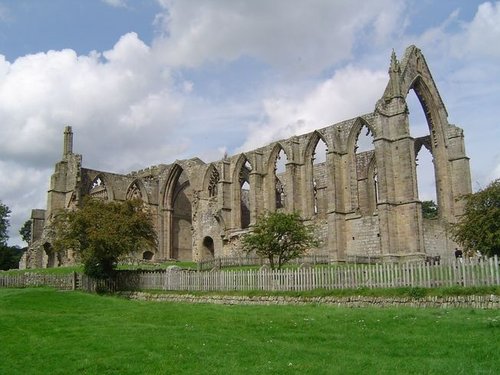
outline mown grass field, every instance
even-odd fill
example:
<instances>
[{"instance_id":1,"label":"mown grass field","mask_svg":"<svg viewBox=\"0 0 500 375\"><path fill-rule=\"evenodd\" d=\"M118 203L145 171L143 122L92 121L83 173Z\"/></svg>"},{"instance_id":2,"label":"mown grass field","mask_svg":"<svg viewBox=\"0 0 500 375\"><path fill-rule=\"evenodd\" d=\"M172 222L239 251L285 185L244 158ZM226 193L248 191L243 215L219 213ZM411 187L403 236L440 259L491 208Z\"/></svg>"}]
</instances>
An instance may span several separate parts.
<instances>
[{"instance_id":1,"label":"mown grass field","mask_svg":"<svg viewBox=\"0 0 500 375\"><path fill-rule=\"evenodd\" d=\"M161 303L130 301L114 297L38 288L34 289L0 289L0 374L328 374L500 374L500 314L499 310L440 309L350 309L321 306L228 306Z\"/></svg>"}]
</instances>

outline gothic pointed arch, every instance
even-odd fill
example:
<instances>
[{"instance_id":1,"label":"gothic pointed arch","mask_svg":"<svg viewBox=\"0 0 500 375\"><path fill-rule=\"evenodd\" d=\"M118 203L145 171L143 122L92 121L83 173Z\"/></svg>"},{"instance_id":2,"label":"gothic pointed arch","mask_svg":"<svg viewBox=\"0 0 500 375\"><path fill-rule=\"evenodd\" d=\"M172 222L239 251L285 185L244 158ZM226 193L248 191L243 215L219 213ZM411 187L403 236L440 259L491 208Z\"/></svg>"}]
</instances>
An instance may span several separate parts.
<instances>
[{"instance_id":1,"label":"gothic pointed arch","mask_svg":"<svg viewBox=\"0 0 500 375\"><path fill-rule=\"evenodd\" d=\"M127 200L138 199L142 200L145 203L149 203L148 195L146 190L141 180L140 179L136 179L131 183L127 189L126 198Z\"/></svg>"},{"instance_id":2,"label":"gothic pointed arch","mask_svg":"<svg viewBox=\"0 0 500 375\"><path fill-rule=\"evenodd\" d=\"M218 187L220 179L220 174L218 168L214 164L210 164L205 173L203 187L205 191L209 198L217 197L218 193Z\"/></svg>"},{"instance_id":3,"label":"gothic pointed arch","mask_svg":"<svg viewBox=\"0 0 500 375\"><path fill-rule=\"evenodd\" d=\"M313 131L310 135L308 140L307 143L304 154L304 160L306 160L314 157L315 150L317 145L321 141L325 144L327 152L330 147L325 137L318 131Z\"/></svg>"},{"instance_id":4,"label":"gothic pointed arch","mask_svg":"<svg viewBox=\"0 0 500 375\"><path fill-rule=\"evenodd\" d=\"M368 168L371 161L376 161L374 147L374 127L367 121L361 117L358 117L351 127L347 142L347 150L348 164L347 173L349 173L348 179L350 188L347 197L351 211L356 212L362 215L372 214L374 210L373 206L372 183L368 173Z\"/></svg>"},{"instance_id":5,"label":"gothic pointed arch","mask_svg":"<svg viewBox=\"0 0 500 375\"><path fill-rule=\"evenodd\" d=\"M282 150L287 160L289 160L291 155L289 155L290 151L289 152L285 146L280 142L276 142L272 148L271 153L270 151L269 156L267 164L267 173L269 173L273 172L275 167L274 165L278 157Z\"/></svg>"},{"instance_id":6,"label":"gothic pointed arch","mask_svg":"<svg viewBox=\"0 0 500 375\"><path fill-rule=\"evenodd\" d=\"M324 136L319 131L315 131L310 134L304 153L305 177L305 185L302 190L309 193L305 194L304 211L307 217L315 217L325 218L328 207L327 191L328 189L328 169L326 157L330 146ZM316 154L320 149L324 155Z\"/></svg>"},{"instance_id":7,"label":"gothic pointed arch","mask_svg":"<svg viewBox=\"0 0 500 375\"><path fill-rule=\"evenodd\" d=\"M424 57L419 49L414 46L409 46L405 52L405 55L401 63L401 91L406 99L411 89L415 93L424 112L429 130L430 144L430 152L434 160L434 173L435 177L437 205L441 208L439 211L440 215L451 220L455 214L454 209L455 200L459 197L454 196L452 184L453 178L449 162L447 133L450 126L447 119L447 111L433 79Z\"/></svg>"},{"instance_id":8,"label":"gothic pointed arch","mask_svg":"<svg viewBox=\"0 0 500 375\"><path fill-rule=\"evenodd\" d=\"M88 190L88 194L93 198L105 200L114 200L113 190L106 177L104 173L99 173L92 181L89 186Z\"/></svg>"},{"instance_id":9,"label":"gothic pointed arch","mask_svg":"<svg viewBox=\"0 0 500 375\"><path fill-rule=\"evenodd\" d=\"M350 130L346 145L348 153L356 153L356 144L359 137L363 128L366 128L369 133L374 139L377 137L376 130L373 124L361 117L357 117L352 126Z\"/></svg>"},{"instance_id":10,"label":"gothic pointed arch","mask_svg":"<svg viewBox=\"0 0 500 375\"><path fill-rule=\"evenodd\" d=\"M431 147L433 150L438 147L445 148L446 146L446 137L447 115L446 110L437 91L434 94L421 74L415 76L411 84L406 92L406 98L411 90L415 93L419 101L425 115L429 129L429 133L431 138Z\"/></svg>"},{"instance_id":11,"label":"gothic pointed arch","mask_svg":"<svg viewBox=\"0 0 500 375\"><path fill-rule=\"evenodd\" d=\"M287 151L279 141L273 147L269 155L267 163L267 171L265 181L266 190L267 194L266 199L266 208L271 211L278 209L282 209L286 207L286 197L287 195L286 186L290 184L290 176L287 175L286 164L288 162L289 158Z\"/></svg>"},{"instance_id":12,"label":"gothic pointed arch","mask_svg":"<svg viewBox=\"0 0 500 375\"><path fill-rule=\"evenodd\" d=\"M232 213L234 229L245 229L250 225L251 219L251 187L250 174L253 168L248 157L244 154L240 154L236 162L233 170L232 185L232 192L233 214Z\"/></svg>"},{"instance_id":13,"label":"gothic pointed arch","mask_svg":"<svg viewBox=\"0 0 500 375\"><path fill-rule=\"evenodd\" d=\"M423 147L425 147L428 151L432 153L432 149L431 145L430 136L426 136L422 137L419 137L415 139L414 148L415 146L415 155L419 155L418 154L422 148Z\"/></svg>"},{"instance_id":14,"label":"gothic pointed arch","mask_svg":"<svg viewBox=\"0 0 500 375\"><path fill-rule=\"evenodd\" d=\"M185 170L177 163L173 165L167 176L164 191L162 216L163 214L163 252L167 258L182 260L192 260L192 220L194 208L194 196L189 177Z\"/></svg>"}]
</instances>

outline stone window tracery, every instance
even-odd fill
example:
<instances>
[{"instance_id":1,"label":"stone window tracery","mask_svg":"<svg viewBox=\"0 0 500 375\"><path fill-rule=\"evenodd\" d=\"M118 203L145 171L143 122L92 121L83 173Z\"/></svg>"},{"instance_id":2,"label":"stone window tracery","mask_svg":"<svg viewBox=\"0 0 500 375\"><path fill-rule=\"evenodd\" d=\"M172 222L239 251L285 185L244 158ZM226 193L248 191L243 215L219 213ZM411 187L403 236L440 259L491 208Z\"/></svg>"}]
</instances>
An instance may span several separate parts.
<instances>
[{"instance_id":1,"label":"stone window tracery","mask_svg":"<svg viewBox=\"0 0 500 375\"><path fill-rule=\"evenodd\" d=\"M276 178L275 194L276 200L276 209L284 208L285 204L285 191L284 186L279 178Z\"/></svg>"},{"instance_id":2,"label":"stone window tracery","mask_svg":"<svg viewBox=\"0 0 500 375\"><path fill-rule=\"evenodd\" d=\"M249 176L252 169L251 164L247 161L243 165L240 170L239 174L240 194L240 202L241 224L241 228L247 228L250 224L250 181Z\"/></svg>"},{"instance_id":3,"label":"stone window tracery","mask_svg":"<svg viewBox=\"0 0 500 375\"><path fill-rule=\"evenodd\" d=\"M218 185L220 178L219 171L215 168L213 168L211 174L208 187L209 197L216 197L218 192Z\"/></svg>"},{"instance_id":4,"label":"stone window tracery","mask_svg":"<svg viewBox=\"0 0 500 375\"><path fill-rule=\"evenodd\" d=\"M141 200L143 199L141 190L140 189L136 181L130 187L126 195L126 199L129 200L137 199Z\"/></svg>"}]
</instances>

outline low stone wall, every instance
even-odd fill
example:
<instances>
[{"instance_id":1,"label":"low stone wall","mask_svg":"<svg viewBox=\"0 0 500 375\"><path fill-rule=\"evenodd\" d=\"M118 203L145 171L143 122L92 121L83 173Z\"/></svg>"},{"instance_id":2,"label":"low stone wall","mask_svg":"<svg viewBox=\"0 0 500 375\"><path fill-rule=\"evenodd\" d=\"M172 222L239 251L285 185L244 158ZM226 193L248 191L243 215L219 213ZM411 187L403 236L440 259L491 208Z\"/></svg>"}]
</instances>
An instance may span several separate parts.
<instances>
[{"instance_id":1,"label":"low stone wall","mask_svg":"<svg viewBox=\"0 0 500 375\"><path fill-rule=\"evenodd\" d=\"M159 294L143 292L119 292L118 294L123 297L136 300L162 302L176 302L222 304L231 305L295 305L318 304L340 307L358 308L365 307L406 307L429 308L463 308L486 309L500 309L500 296L493 295L479 296L475 295L467 296L433 297L414 298L406 297L385 298L381 297L354 296L348 297L299 297L277 296L244 296L214 295L198 296L187 294Z\"/></svg>"},{"instance_id":2,"label":"low stone wall","mask_svg":"<svg viewBox=\"0 0 500 375\"><path fill-rule=\"evenodd\" d=\"M39 287L43 286L56 288L60 290L76 290L76 282L77 274L74 273L65 275L42 274L30 273L10 275L7 274L3 275L0 271L0 287L15 287L19 288L32 287Z\"/></svg>"}]
</instances>

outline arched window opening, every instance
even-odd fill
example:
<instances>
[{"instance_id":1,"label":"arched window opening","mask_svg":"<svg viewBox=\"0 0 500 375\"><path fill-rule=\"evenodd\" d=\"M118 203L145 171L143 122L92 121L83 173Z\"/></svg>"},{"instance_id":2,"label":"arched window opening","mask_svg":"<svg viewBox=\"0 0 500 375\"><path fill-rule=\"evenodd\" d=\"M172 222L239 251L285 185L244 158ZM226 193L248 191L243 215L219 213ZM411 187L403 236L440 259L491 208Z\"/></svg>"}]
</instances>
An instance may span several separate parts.
<instances>
[{"instance_id":1,"label":"arched window opening","mask_svg":"<svg viewBox=\"0 0 500 375\"><path fill-rule=\"evenodd\" d=\"M142 256L143 260L151 261L153 259L154 253L150 251L145 251Z\"/></svg>"},{"instance_id":2,"label":"arched window opening","mask_svg":"<svg viewBox=\"0 0 500 375\"><path fill-rule=\"evenodd\" d=\"M204 258L208 257L213 258L215 253L214 242L212 238L213 237L206 236L203 240L202 245L203 243L204 254Z\"/></svg>"},{"instance_id":3,"label":"arched window opening","mask_svg":"<svg viewBox=\"0 0 500 375\"><path fill-rule=\"evenodd\" d=\"M49 242L45 242L43 245L43 249L45 254L46 260L46 268L52 268L58 266L57 262L57 258L53 248L51 244Z\"/></svg>"},{"instance_id":4,"label":"arched window opening","mask_svg":"<svg viewBox=\"0 0 500 375\"><path fill-rule=\"evenodd\" d=\"M275 203L276 209L280 209L285 207L285 199L286 195L285 190L285 177L287 157L283 149L281 149L277 156L275 163L274 173L275 185Z\"/></svg>"},{"instance_id":5,"label":"arched window opening","mask_svg":"<svg viewBox=\"0 0 500 375\"><path fill-rule=\"evenodd\" d=\"M128 200L132 200L137 199L141 200L143 199L141 190L137 182L134 182L129 188L126 195L126 199Z\"/></svg>"},{"instance_id":6,"label":"arched window opening","mask_svg":"<svg viewBox=\"0 0 500 375\"><path fill-rule=\"evenodd\" d=\"M279 175L284 174L286 170L287 156L283 149L281 149L277 156L275 166L275 171L277 175Z\"/></svg>"},{"instance_id":7,"label":"arched window opening","mask_svg":"<svg viewBox=\"0 0 500 375\"><path fill-rule=\"evenodd\" d=\"M327 146L323 139L319 138L312 154L312 181L313 203L313 214L322 217L326 217L327 207L327 201L326 197L327 185L327 169L326 164Z\"/></svg>"},{"instance_id":8,"label":"arched window opening","mask_svg":"<svg viewBox=\"0 0 500 375\"><path fill-rule=\"evenodd\" d=\"M90 186L89 193L89 195L93 198L105 200L109 199L108 198L107 189L105 184L103 180L100 176L97 176L92 182Z\"/></svg>"},{"instance_id":9,"label":"arched window opening","mask_svg":"<svg viewBox=\"0 0 500 375\"><path fill-rule=\"evenodd\" d=\"M416 156L417 187L419 200L422 202L423 218L433 218L437 217L438 212L436 192L436 186L434 170L434 164L432 155L428 149L424 146L422 146Z\"/></svg>"},{"instance_id":10,"label":"arched window opening","mask_svg":"<svg viewBox=\"0 0 500 375\"><path fill-rule=\"evenodd\" d=\"M414 90L410 90L406 98L406 100L409 111L408 117L409 119L410 132L413 137L420 137L429 135L429 128L428 121L421 103L416 94Z\"/></svg>"},{"instance_id":11,"label":"arched window opening","mask_svg":"<svg viewBox=\"0 0 500 375\"><path fill-rule=\"evenodd\" d=\"M179 260L192 260L192 211L193 191L186 173L182 171L175 184L172 199L172 206L173 210L172 215L172 258Z\"/></svg>"},{"instance_id":12,"label":"arched window opening","mask_svg":"<svg viewBox=\"0 0 500 375\"><path fill-rule=\"evenodd\" d=\"M355 148L355 152L356 154L360 154L364 152L369 151L374 149L373 142L373 135L370 129L365 125L361 128L361 129L358 135L356 144Z\"/></svg>"},{"instance_id":13,"label":"arched window opening","mask_svg":"<svg viewBox=\"0 0 500 375\"><path fill-rule=\"evenodd\" d=\"M375 161L375 157L372 132L367 125L363 125L360 130L357 136L354 148L355 162L355 181L350 180L354 183L351 187L353 192L357 192L357 201L353 198L352 204L356 211L363 215L370 215L375 211L377 202L376 193L373 185L375 176L374 172L376 168Z\"/></svg>"},{"instance_id":14,"label":"arched window opening","mask_svg":"<svg viewBox=\"0 0 500 375\"><path fill-rule=\"evenodd\" d=\"M250 163L247 160L243 165L240 171L239 177L240 189L240 196L241 218L241 229L248 228L250 224L250 188L251 190L250 181L250 174L252 167Z\"/></svg>"},{"instance_id":15,"label":"arched window opening","mask_svg":"<svg viewBox=\"0 0 500 375\"><path fill-rule=\"evenodd\" d=\"M424 102L420 100L413 88L408 94L406 99L409 110L409 120L410 134L415 140L415 160L417 180L417 195L419 200L423 202L432 202L431 206L435 207L436 217L438 210L437 188L436 181L436 171L434 163L432 134L430 130L429 117L426 113L427 109Z\"/></svg>"}]
</instances>

